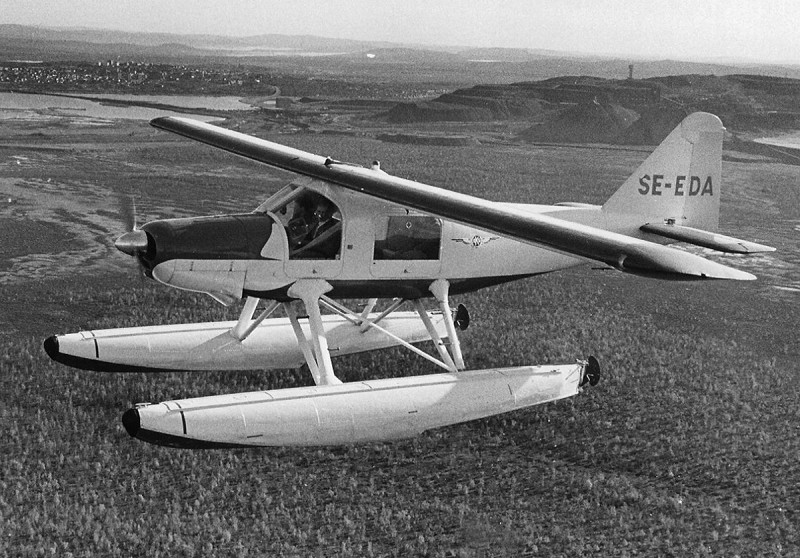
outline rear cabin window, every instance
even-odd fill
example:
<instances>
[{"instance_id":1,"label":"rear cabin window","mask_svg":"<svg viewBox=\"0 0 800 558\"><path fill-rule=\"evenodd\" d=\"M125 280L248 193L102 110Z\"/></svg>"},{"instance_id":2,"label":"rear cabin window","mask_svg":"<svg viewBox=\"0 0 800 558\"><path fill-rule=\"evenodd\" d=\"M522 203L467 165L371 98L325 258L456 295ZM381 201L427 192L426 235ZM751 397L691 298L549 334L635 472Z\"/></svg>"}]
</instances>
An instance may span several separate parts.
<instances>
[{"instance_id":1,"label":"rear cabin window","mask_svg":"<svg viewBox=\"0 0 800 558\"><path fill-rule=\"evenodd\" d=\"M374 252L374 260L438 260L440 252L441 232L441 223L439 219L427 216L390 216L378 224Z\"/></svg>"}]
</instances>

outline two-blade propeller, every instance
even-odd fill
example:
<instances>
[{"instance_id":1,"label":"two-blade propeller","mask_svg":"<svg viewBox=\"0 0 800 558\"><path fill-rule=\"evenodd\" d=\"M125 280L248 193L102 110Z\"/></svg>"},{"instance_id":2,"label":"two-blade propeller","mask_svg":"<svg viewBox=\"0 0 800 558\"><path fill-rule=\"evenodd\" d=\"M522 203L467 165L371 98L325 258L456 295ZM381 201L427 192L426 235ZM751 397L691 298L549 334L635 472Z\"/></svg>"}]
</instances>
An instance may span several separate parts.
<instances>
[{"instance_id":1,"label":"two-blade propeller","mask_svg":"<svg viewBox=\"0 0 800 558\"><path fill-rule=\"evenodd\" d=\"M116 239L114 245L117 249L126 254L135 257L139 266L140 274L145 275L146 273L141 258L147 251L149 246L149 240L146 232L138 228L137 221L135 200L131 196L128 203L122 205L121 212L125 223L125 227L128 231Z\"/></svg>"}]
</instances>

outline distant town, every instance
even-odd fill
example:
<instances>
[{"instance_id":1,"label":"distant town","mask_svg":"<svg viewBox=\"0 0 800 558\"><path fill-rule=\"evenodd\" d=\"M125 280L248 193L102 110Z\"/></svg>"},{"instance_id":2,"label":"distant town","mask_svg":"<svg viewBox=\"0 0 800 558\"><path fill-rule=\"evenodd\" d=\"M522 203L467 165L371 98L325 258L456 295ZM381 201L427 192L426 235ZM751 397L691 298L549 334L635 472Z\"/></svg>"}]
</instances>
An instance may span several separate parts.
<instances>
[{"instance_id":1,"label":"distant town","mask_svg":"<svg viewBox=\"0 0 800 558\"><path fill-rule=\"evenodd\" d=\"M275 96L279 91L283 95L298 97L356 97L370 99L412 99L444 93L449 89L441 86L434 89L424 84L407 84L400 86L374 82L369 79L339 79L334 76L311 75L301 67L295 71L269 71L262 66L211 62L181 63L174 64L106 59L98 62L82 62L26 60L0 61L0 91L12 91L34 93L58 92L201 95Z\"/></svg>"}]
</instances>

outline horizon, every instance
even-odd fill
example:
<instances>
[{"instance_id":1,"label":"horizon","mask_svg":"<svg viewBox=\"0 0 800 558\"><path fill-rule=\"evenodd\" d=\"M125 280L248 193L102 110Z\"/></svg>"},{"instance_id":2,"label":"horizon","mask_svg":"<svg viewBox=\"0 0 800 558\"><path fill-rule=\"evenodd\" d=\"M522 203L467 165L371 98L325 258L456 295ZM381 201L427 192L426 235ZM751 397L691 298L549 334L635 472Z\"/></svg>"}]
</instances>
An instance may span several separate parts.
<instances>
[{"instance_id":1,"label":"horizon","mask_svg":"<svg viewBox=\"0 0 800 558\"><path fill-rule=\"evenodd\" d=\"M7 0L0 23L63 30L83 30L184 35L212 35L235 38L265 35L305 36L444 48L496 48L552 51L575 55L639 59L786 65L800 65L800 39L794 34L794 22L800 20L800 5L786 0L764 3L745 0L711 0L700 4L687 0L668 0L645 5L633 0L599 0L595 2L542 0L534 3L512 0L497 4L484 0L449 0L434 4L420 0L391 1L374 3L364 0L309 0L293 4L290 10L274 10L275 4L250 0L207 1L176 0L167 4L153 0L123 0L107 4L94 0L77 0L65 4L42 1Z\"/></svg>"}]
</instances>

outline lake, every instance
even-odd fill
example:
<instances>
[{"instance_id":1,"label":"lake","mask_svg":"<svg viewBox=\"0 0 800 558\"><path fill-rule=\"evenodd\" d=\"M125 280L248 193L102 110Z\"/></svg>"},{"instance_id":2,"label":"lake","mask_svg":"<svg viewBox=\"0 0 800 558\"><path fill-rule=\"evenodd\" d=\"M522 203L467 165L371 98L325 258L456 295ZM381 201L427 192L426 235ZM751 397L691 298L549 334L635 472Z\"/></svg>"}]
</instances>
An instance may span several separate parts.
<instances>
[{"instance_id":1,"label":"lake","mask_svg":"<svg viewBox=\"0 0 800 558\"><path fill-rule=\"evenodd\" d=\"M207 122L220 119L214 116L180 113L161 109L131 106L108 106L88 99L41 94L0 92L0 120L44 121L60 118L70 118L91 121L104 121L121 119L138 120L149 120L161 116L184 116ZM238 110L247 109L248 105L241 103L238 97L165 96L103 95L91 95L98 98L104 97L126 101L139 100L145 102L167 104L184 108L204 108L218 110Z\"/></svg>"},{"instance_id":2,"label":"lake","mask_svg":"<svg viewBox=\"0 0 800 558\"><path fill-rule=\"evenodd\" d=\"M120 94L89 94L87 95L76 95L81 97L136 102L154 103L192 109L207 109L223 111L240 110L255 110L254 106L244 102L240 96L204 96L182 95L142 95Z\"/></svg>"}]
</instances>

